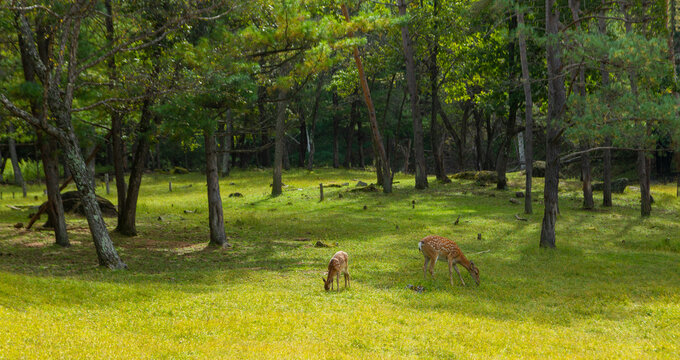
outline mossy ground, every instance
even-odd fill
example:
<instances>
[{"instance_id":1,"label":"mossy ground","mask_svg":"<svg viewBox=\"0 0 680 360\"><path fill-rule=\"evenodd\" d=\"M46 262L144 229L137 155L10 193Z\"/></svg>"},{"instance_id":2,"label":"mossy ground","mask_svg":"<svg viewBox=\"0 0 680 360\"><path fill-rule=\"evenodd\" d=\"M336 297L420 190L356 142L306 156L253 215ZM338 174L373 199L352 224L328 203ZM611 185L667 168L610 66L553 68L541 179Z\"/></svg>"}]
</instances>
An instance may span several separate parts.
<instances>
[{"instance_id":1,"label":"mossy ground","mask_svg":"<svg viewBox=\"0 0 680 360\"><path fill-rule=\"evenodd\" d=\"M27 223L29 210L12 210L6 205L37 205L45 199L39 186L30 186L28 199L21 199L18 189L3 185L0 203L0 358L131 358L481 358L676 358L680 357L680 206L673 186L655 185L652 218L639 217L639 194L629 187L625 195L614 195L614 207L583 211L577 181L561 183L557 249L548 251L538 249L542 209L541 179L535 179L534 215L523 215L523 205L509 202L524 182L517 173L511 177L511 191L499 191L462 179L442 186L430 178L429 190L414 191L412 176L398 175L393 194L348 192L358 180L374 181L370 172L321 169L310 172L299 170L284 173L284 195L270 198L270 171L239 171L221 181L227 233L234 248L227 250L206 249L208 237L205 180L200 174L145 176L138 209L138 237L126 238L112 233L114 242L129 271L111 271L99 268L84 219L68 217L72 248L55 247L51 231L14 229L15 222ZM445 262L437 264L435 280L423 280L423 258L416 248L418 240L429 233L453 238L466 253L488 252L469 256L480 269L481 285L476 288L467 273L462 274L469 286L450 286ZM337 293L323 291L322 276L333 252L342 249L350 254L351 289ZM318 202L318 183L350 183L349 187L325 189L326 201ZM409 284L425 286L423 294L405 288ZM338 246L330 248L313 247L317 240ZM115 186L107 197L115 203ZM516 221L515 214L528 218L528 222ZM168 192L168 180L173 181L173 192ZM227 197L237 191L244 197Z\"/></svg>"}]
</instances>

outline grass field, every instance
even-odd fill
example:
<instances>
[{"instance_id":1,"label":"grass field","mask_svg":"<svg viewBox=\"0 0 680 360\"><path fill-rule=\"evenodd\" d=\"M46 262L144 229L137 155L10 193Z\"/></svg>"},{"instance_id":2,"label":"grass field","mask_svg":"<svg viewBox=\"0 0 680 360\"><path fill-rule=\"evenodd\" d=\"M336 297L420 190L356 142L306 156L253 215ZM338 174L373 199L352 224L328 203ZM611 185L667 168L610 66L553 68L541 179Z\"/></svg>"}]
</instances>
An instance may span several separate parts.
<instances>
[{"instance_id":1,"label":"grass field","mask_svg":"<svg viewBox=\"0 0 680 360\"><path fill-rule=\"evenodd\" d=\"M675 186L655 185L652 190L655 201L652 218L639 217L639 193L630 187L624 195L614 195L614 208L582 211L578 182L568 180L561 185L557 249L546 251L537 248L543 209L540 178L535 180L534 215L523 215L523 205L509 202L524 181L515 173L508 192L463 181L442 185L431 180L427 191L413 191L413 177L397 176L394 194L347 192L359 180L372 182L373 173L322 169L312 172L292 171L284 173L285 193L276 199L269 196L270 171L240 171L221 181L227 233L234 248L226 250L205 249L209 234L204 177L198 174L145 177L138 210L138 237L111 236L129 271L111 271L99 268L84 219L68 217L72 248L55 247L50 231L14 229L15 222L27 223L29 210L11 210L7 205L37 205L45 199L39 186L30 186L28 199L21 199L19 189L1 185L0 216L0 358L133 359L300 358L306 359L427 358L493 358L676 359L680 357L680 200L675 197ZM423 258L417 249L417 241L429 233L453 238L467 254L490 250L470 257L480 269L481 285L476 287L466 271L463 275L468 287L449 285L446 262L437 263L435 280L423 280ZM321 279L329 259L336 250L345 250L350 256L351 289L325 293ZM326 201L318 202L318 183L350 183L349 187L325 188ZM313 247L316 240L336 245L330 249ZM408 289L408 284L425 286L423 294ZM227 197L231 192L242 192L243 197ZM516 221L515 214L528 218L528 222ZM173 192L168 192L168 179L173 181ZM114 185L109 198L115 203Z\"/></svg>"}]
</instances>

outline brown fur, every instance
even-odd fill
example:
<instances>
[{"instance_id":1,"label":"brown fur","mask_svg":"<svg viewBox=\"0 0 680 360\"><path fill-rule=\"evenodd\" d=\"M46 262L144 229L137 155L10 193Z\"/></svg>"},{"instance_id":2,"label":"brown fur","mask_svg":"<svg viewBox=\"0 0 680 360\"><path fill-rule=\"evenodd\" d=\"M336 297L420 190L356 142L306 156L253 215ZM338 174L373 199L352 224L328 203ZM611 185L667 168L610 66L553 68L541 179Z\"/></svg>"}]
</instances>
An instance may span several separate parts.
<instances>
[{"instance_id":1,"label":"brown fur","mask_svg":"<svg viewBox=\"0 0 680 360\"><path fill-rule=\"evenodd\" d=\"M335 277L337 287L337 291L339 291L339 277L341 272L344 276L345 284L345 288L349 287L350 277L348 270L348 255L343 251L337 251L331 259L328 266L328 278L322 278L324 282L324 287L326 291L333 288L333 277Z\"/></svg>"},{"instance_id":2,"label":"brown fur","mask_svg":"<svg viewBox=\"0 0 680 360\"><path fill-rule=\"evenodd\" d=\"M440 236L430 235L422 239L419 243L419 248L425 257L425 261L423 269L424 275L426 278L429 262L429 272L434 279L434 267L439 257L442 256L447 258L449 266L449 275L451 284L453 287L452 269L456 270L463 285L465 284L456 264L460 264L467 269L478 286L479 284L479 271L475 265L465 257L461 250L456 243L449 239Z\"/></svg>"}]
</instances>

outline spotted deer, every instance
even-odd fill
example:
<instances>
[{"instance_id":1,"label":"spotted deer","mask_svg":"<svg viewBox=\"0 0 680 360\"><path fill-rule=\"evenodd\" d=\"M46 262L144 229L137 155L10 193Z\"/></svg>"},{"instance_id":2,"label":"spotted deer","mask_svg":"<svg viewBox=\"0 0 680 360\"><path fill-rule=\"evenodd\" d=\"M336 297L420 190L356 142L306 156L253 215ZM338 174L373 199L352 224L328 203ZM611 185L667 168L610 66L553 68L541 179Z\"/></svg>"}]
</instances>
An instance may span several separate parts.
<instances>
[{"instance_id":1,"label":"spotted deer","mask_svg":"<svg viewBox=\"0 0 680 360\"><path fill-rule=\"evenodd\" d=\"M451 284L453 287L452 267L457 272L463 286L466 286L456 264L460 264L467 269L477 285L479 285L479 271L473 262L467 259L455 242L446 238L434 235L431 235L421 239L418 245L419 249L423 254L425 259L423 270L426 279L429 264L429 271L434 279L434 267L439 257L446 257L449 265L449 275Z\"/></svg>"},{"instance_id":2,"label":"spotted deer","mask_svg":"<svg viewBox=\"0 0 680 360\"><path fill-rule=\"evenodd\" d=\"M342 251L337 251L330 260L328 267L328 274L327 278L322 278L324 282L324 287L326 291L333 288L333 277L335 277L337 287L337 291L339 291L339 279L340 273L343 273L345 282L345 288L349 287L350 277L348 270L348 256L346 252Z\"/></svg>"}]
</instances>

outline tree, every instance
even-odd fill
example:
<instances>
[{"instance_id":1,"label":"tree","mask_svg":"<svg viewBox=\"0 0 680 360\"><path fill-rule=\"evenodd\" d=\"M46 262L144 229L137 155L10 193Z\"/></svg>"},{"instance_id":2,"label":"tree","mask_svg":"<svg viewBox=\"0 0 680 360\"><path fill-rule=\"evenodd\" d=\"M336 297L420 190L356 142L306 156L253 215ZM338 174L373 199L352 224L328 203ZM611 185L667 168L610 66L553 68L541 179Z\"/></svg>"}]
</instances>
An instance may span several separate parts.
<instances>
[{"instance_id":1,"label":"tree","mask_svg":"<svg viewBox=\"0 0 680 360\"><path fill-rule=\"evenodd\" d=\"M408 23L401 24L401 29L403 48L406 67L406 77L408 86L413 122L414 149L415 153L414 160L416 172L415 177L416 181L415 185L416 189L424 189L428 187L427 175L427 171L424 154L423 136L423 128L419 106L418 87L416 80L416 74L413 50L409 33ZM398 0L399 16L406 16L406 4L405 0Z\"/></svg>"},{"instance_id":2,"label":"tree","mask_svg":"<svg viewBox=\"0 0 680 360\"><path fill-rule=\"evenodd\" d=\"M518 7L516 10L518 22L518 38L522 76L522 81L525 98L525 130L524 134L525 166L525 214L532 214L532 196L533 162L533 101L532 96L528 61L527 56L527 48L525 31L524 10Z\"/></svg>"},{"instance_id":3,"label":"tree","mask_svg":"<svg viewBox=\"0 0 680 360\"><path fill-rule=\"evenodd\" d=\"M549 248L555 248L555 229L558 211L559 156L559 151L563 131L560 124L566 105L566 97L563 72L562 71L561 48L556 36L558 35L560 14L559 9L554 0L545 0L546 33L548 40L546 47L546 57L548 73L548 112L546 122L546 161L544 195L544 215L541 228L540 247Z\"/></svg>"}]
</instances>

